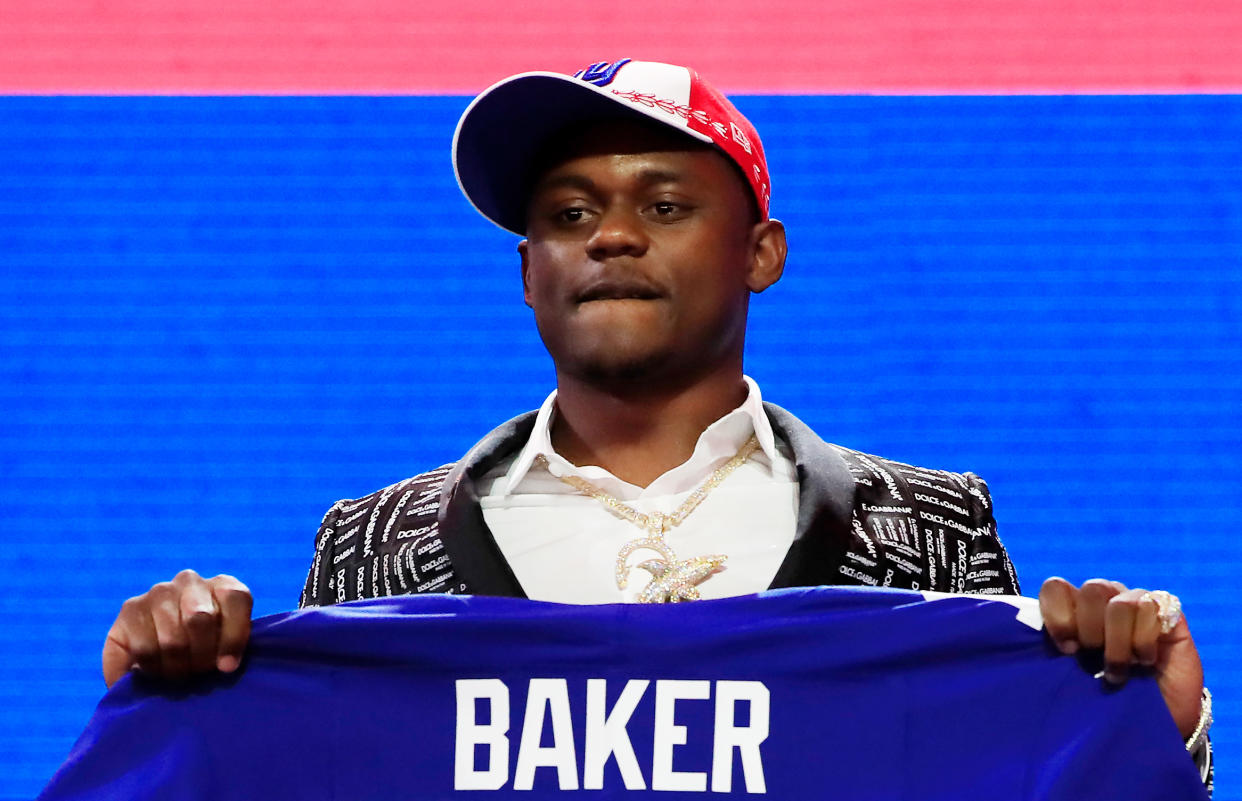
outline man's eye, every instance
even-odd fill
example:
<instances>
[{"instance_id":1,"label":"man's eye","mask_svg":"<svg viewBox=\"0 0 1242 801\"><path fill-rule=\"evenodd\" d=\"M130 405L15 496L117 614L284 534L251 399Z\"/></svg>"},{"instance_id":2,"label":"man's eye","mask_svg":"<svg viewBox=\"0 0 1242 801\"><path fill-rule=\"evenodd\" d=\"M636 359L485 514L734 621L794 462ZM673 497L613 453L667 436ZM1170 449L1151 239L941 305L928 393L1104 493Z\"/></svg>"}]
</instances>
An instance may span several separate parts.
<instances>
[{"instance_id":1,"label":"man's eye","mask_svg":"<svg viewBox=\"0 0 1242 801\"><path fill-rule=\"evenodd\" d=\"M693 213L693 207L679 201L661 201L652 204L649 208L649 213L657 219L666 222L674 222L683 220Z\"/></svg>"},{"instance_id":2,"label":"man's eye","mask_svg":"<svg viewBox=\"0 0 1242 801\"><path fill-rule=\"evenodd\" d=\"M557 214L558 219L565 222L578 222L585 218L586 212L585 208L577 207L569 207L559 211Z\"/></svg>"}]
</instances>

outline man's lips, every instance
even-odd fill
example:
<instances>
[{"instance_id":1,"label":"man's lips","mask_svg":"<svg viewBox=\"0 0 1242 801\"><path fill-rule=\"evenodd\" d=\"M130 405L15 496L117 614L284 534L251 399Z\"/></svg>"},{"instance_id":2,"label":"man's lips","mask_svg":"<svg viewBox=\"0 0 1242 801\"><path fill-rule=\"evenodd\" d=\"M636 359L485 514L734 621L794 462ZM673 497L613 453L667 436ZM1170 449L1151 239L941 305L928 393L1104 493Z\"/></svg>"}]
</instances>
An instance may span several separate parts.
<instances>
[{"instance_id":1,"label":"man's lips","mask_svg":"<svg viewBox=\"0 0 1242 801\"><path fill-rule=\"evenodd\" d=\"M615 300L651 300L663 297L663 293L649 283L635 280L602 279L591 283L577 293L574 299L578 304L596 301Z\"/></svg>"}]
</instances>

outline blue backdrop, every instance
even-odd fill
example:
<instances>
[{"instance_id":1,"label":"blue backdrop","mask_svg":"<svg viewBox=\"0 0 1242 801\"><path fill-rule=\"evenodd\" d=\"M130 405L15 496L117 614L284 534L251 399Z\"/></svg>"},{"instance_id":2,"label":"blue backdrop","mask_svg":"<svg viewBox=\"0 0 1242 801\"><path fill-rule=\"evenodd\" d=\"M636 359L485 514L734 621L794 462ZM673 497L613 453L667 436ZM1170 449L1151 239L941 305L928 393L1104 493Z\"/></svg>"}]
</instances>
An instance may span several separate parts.
<instances>
[{"instance_id":1,"label":"blue backdrop","mask_svg":"<svg viewBox=\"0 0 1242 801\"><path fill-rule=\"evenodd\" d=\"M554 379L521 296L514 237L477 218L456 189L447 155L454 123L467 98L7 98L0 99L0 502L4 510L0 645L0 798L32 795L64 756L102 692L98 649L121 601L184 567L237 574L254 589L259 615L295 605L320 517L329 505L455 458L500 420L539 404ZM1219 799L1241 799L1242 720L1234 710L1242 684L1242 626L1226 601L1242 562L1238 477L1242 463L1242 96L1012 97L760 97L738 99L764 136L774 180L773 212L789 226L791 251L785 279L754 302L747 368L770 399L793 410L831 440L899 460L983 474L995 495L1000 530L1030 594L1053 572L1079 582L1096 574L1181 595L1218 699Z\"/></svg>"}]
</instances>

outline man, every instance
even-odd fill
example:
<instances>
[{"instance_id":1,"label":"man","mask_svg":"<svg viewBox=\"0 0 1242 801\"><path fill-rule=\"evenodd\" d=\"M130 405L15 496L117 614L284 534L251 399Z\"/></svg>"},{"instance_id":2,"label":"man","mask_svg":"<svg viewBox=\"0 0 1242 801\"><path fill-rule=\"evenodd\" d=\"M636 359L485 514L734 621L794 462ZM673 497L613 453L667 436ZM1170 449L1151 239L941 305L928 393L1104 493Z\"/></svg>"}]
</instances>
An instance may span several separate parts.
<instances>
[{"instance_id":1,"label":"man","mask_svg":"<svg viewBox=\"0 0 1242 801\"><path fill-rule=\"evenodd\" d=\"M591 66L574 77L532 72L504 80L475 99L458 124L454 163L463 192L485 217L518 235L524 295L556 367L557 387L540 410L509 421L484 438L460 461L330 509L320 529L301 605L320 605L382 595L429 592L507 595L577 603L687 600L745 594L771 587L864 584L978 593L1018 593L1017 578L996 533L987 486L977 477L911 467L825 443L791 413L762 402L757 385L743 376L743 347L749 299L780 279L787 250L783 225L769 216L770 182L759 134L723 95L685 68L626 60ZM1207 773L1206 726L1210 718L1197 651L1174 598L1096 579L1076 588L1054 577L1039 592L1046 628L1060 650L1102 649L1106 681L1124 683L1132 664L1154 669L1174 720ZM188 571L125 604L103 647L104 678L110 684L132 667L173 677L211 669L236 670L249 631L250 593L231 576L206 580Z\"/></svg>"}]
</instances>

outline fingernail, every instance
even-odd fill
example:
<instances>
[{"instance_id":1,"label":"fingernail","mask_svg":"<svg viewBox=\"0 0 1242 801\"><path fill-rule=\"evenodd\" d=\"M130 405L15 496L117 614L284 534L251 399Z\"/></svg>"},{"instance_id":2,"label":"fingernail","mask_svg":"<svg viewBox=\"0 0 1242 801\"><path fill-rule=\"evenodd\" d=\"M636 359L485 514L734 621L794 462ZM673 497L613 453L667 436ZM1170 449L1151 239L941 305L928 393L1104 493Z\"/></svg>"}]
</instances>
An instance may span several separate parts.
<instances>
[{"instance_id":1,"label":"fingernail","mask_svg":"<svg viewBox=\"0 0 1242 801\"><path fill-rule=\"evenodd\" d=\"M1125 674L1119 672L1105 669L1103 678L1107 682L1116 685L1124 684L1127 678Z\"/></svg>"},{"instance_id":2,"label":"fingernail","mask_svg":"<svg viewBox=\"0 0 1242 801\"><path fill-rule=\"evenodd\" d=\"M1076 653L1079 649L1079 643L1075 640L1064 640L1057 643L1058 647L1063 654L1070 655Z\"/></svg>"},{"instance_id":3,"label":"fingernail","mask_svg":"<svg viewBox=\"0 0 1242 801\"><path fill-rule=\"evenodd\" d=\"M223 655L217 658L217 667L219 671L227 673L235 671L239 665L239 659L233 655Z\"/></svg>"}]
</instances>

